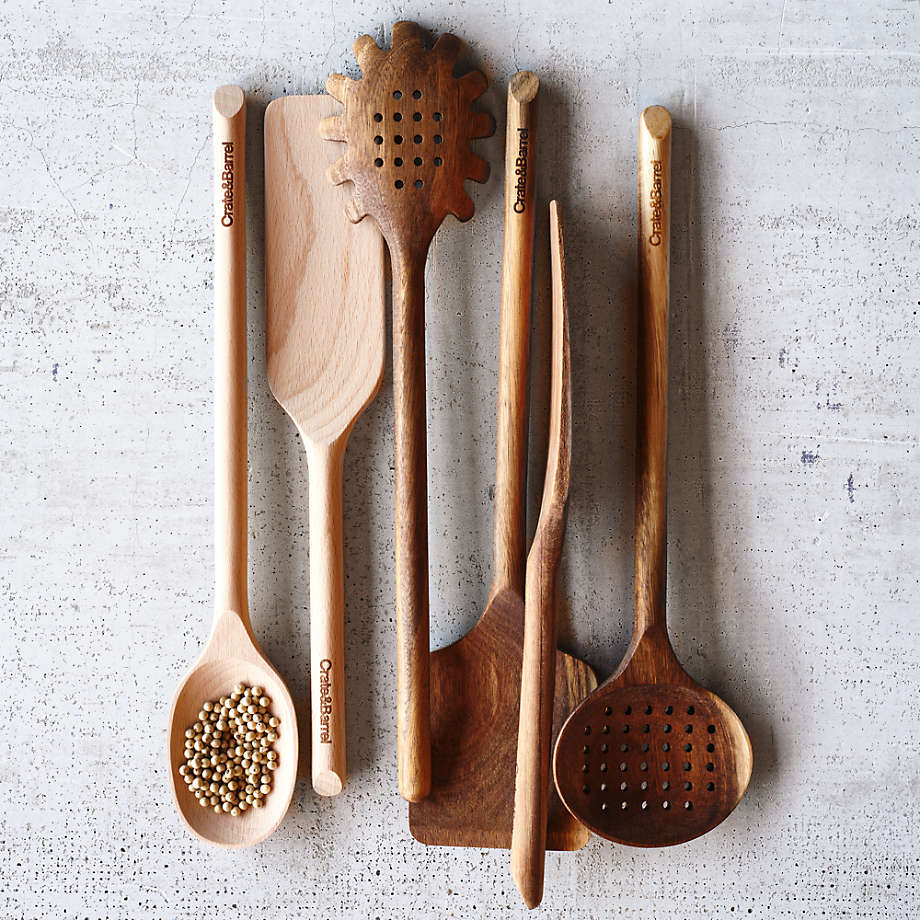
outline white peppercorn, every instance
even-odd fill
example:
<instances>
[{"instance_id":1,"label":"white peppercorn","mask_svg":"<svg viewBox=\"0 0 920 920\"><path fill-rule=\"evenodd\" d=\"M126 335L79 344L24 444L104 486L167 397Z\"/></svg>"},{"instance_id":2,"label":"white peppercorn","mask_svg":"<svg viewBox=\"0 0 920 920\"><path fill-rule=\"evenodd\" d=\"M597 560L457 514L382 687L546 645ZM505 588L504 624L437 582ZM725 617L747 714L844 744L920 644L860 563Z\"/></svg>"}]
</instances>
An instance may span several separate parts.
<instances>
[{"instance_id":1,"label":"white peppercorn","mask_svg":"<svg viewBox=\"0 0 920 920\"><path fill-rule=\"evenodd\" d=\"M218 814L241 815L251 807L264 808L264 799L272 790L272 772L279 767L278 754L271 746L278 737L279 718L268 711L271 701L260 686L250 687L238 682L228 696L203 702L196 721L184 732L184 761L177 768L178 774L202 807L211 807Z\"/></svg>"}]
</instances>

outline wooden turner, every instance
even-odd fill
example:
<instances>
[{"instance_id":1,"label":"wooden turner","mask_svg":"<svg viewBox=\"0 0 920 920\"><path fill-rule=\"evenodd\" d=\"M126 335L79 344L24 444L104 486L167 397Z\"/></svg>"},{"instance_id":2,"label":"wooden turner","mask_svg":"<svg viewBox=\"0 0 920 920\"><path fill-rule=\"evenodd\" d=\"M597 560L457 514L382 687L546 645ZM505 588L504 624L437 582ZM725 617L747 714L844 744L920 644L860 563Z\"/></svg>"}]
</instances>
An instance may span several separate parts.
<instances>
[{"instance_id":1,"label":"wooden turner","mask_svg":"<svg viewBox=\"0 0 920 920\"><path fill-rule=\"evenodd\" d=\"M752 772L751 743L739 718L724 701L695 682L682 668L671 647L666 624L668 315L671 117L666 109L654 105L643 112L639 126L639 236L640 304L638 331L638 362L634 622L633 638L617 671L570 715L557 740L554 755L554 778L560 796L571 813L597 834L619 843L650 847L682 843L707 832L724 820L744 795Z\"/></svg>"},{"instance_id":2,"label":"wooden turner","mask_svg":"<svg viewBox=\"0 0 920 920\"><path fill-rule=\"evenodd\" d=\"M430 789L427 462L425 378L425 264L432 237L450 212L463 222L473 216L474 205L462 185L466 177L483 183L488 175L488 164L468 149L470 140L491 135L495 125L490 115L472 110L472 102L486 90L486 78L476 70L456 79L452 72L462 45L456 37L444 33L431 50L425 50L418 25L401 21L393 25L391 51L383 52L369 35L358 38L353 49L364 76L358 82L336 73L327 80L327 91L344 105L344 114L325 119L320 128L325 139L348 142L344 155L328 171L336 184L352 180L355 192L345 211L356 222L371 214L389 245L393 272L396 544L397 718L400 794L411 802L424 798Z\"/></svg>"},{"instance_id":3,"label":"wooden turner","mask_svg":"<svg viewBox=\"0 0 920 920\"><path fill-rule=\"evenodd\" d=\"M409 807L410 832L425 844L507 848L511 847L522 654L524 634L524 503L527 460L527 387L534 204L535 102L539 82L532 72L517 73L509 85L505 165L505 206L500 345L493 581L486 609L469 635L431 655L432 787L429 798ZM593 671L582 661L556 651L556 684L553 706L556 726L595 685ZM586 843L590 834L567 814L553 793L549 806L548 848L566 850L578 849Z\"/></svg>"},{"instance_id":4,"label":"wooden turner","mask_svg":"<svg viewBox=\"0 0 920 920\"><path fill-rule=\"evenodd\" d=\"M326 95L285 97L271 102L265 116L267 331L268 380L273 394L297 426L307 449L309 474L310 584L310 669L312 729L312 784L320 795L336 795L345 782L344 608L342 476L344 451L353 424L376 393L383 375L385 331L384 249L382 237L373 225L354 226L342 214L348 193L327 183L325 171L341 150L320 140L317 126L336 106Z\"/></svg>"}]
</instances>

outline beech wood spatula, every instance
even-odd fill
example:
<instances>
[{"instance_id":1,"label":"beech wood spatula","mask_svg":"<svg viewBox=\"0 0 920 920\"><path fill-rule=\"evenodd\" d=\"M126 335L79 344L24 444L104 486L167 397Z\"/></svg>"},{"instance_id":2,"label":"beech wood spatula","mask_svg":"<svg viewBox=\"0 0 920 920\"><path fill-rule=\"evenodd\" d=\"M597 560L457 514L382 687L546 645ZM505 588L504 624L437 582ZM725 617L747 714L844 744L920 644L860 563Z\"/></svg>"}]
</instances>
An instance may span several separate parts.
<instances>
[{"instance_id":1,"label":"beech wood spatula","mask_svg":"<svg viewBox=\"0 0 920 920\"><path fill-rule=\"evenodd\" d=\"M370 221L356 226L345 218L344 208L350 196L346 188L330 185L324 172L342 152L342 146L321 140L317 124L337 108L331 96L287 96L268 105L265 120L266 247L267 308L266 312L268 380L275 397L295 423L306 445L309 471L312 775L313 788L323 796L340 793L346 776L344 690L343 458L348 436L355 421L377 392L383 374L385 341L384 242L378 230Z\"/></svg>"}]
</instances>

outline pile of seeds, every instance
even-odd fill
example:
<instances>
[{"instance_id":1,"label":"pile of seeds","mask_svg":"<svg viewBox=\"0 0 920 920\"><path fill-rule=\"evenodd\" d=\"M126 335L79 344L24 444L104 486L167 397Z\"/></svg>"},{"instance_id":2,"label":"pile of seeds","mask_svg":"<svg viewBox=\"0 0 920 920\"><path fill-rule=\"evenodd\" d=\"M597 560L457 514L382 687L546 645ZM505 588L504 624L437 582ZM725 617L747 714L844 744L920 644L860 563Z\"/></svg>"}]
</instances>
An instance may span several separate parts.
<instances>
[{"instance_id":1,"label":"pile of seeds","mask_svg":"<svg viewBox=\"0 0 920 920\"><path fill-rule=\"evenodd\" d=\"M178 767L178 773L202 807L211 807L217 813L228 813L236 817L251 807L260 808L272 788L272 773L278 766L278 754L272 747L278 736L279 719L269 713L271 701L259 686L250 687L241 683L236 685L230 695L203 703L196 722L185 731L185 762Z\"/></svg>"}]
</instances>

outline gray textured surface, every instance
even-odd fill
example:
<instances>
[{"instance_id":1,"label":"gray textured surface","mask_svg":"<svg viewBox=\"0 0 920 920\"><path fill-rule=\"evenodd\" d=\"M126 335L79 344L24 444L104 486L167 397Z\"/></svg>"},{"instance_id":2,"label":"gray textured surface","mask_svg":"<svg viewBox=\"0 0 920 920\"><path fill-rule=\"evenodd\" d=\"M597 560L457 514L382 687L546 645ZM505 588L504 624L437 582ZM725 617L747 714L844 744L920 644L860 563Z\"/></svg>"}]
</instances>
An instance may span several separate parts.
<instances>
[{"instance_id":1,"label":"gray textured surface","mask_svg":"<svg viewBox=\"0 0 920 920\"><path fill-rule=\"evenodd\" d=\"M462 917L524 914L501 852L427 849L411 840L395 783L390 380L355 430L347 459L348 644L351 784L339 799L323 802L302 784L282 828L255 852L213 852L182 831L166 790L164 743L167 700L208 633L212 587L209 95L219 82L238 82L251 94L250 211L251 600L256 631L296 692L306 691L306 460L264 380L260 113L273 96L319 90L328 71L354 67L349 44L365 30L382 39L396 17L464 36L494 84L483 102L503 121L503 88L513 70L527 65L543 77L540 194L559 196L568 213L576 425L574 479L564 576L563 643L607 675L627 645L631 605L635 124L643 105L663 102L675 113L670 610L676 648L691 673L729 699L750 729L756 757L753 784L735 815L705 838L668 851L635 851L593 840L581 854L548 857L545 917L917 917L920 879L913 842L918 809L918 318L917 142L920 137L920 8L916 2L604 2L349 4L174 2L120 4L11 1L0 21L0 304L2 647L9 749L0 767L0 918ZM469 629L485 599L490 569L501 201L499 137L480 145L495 167L470 224L444 226L429 261L432 642L445 643ZM534 483L540 478L548 323L541 293L534 340Z\"/></svg>"}]
</instances>

